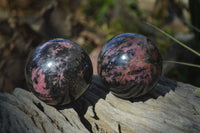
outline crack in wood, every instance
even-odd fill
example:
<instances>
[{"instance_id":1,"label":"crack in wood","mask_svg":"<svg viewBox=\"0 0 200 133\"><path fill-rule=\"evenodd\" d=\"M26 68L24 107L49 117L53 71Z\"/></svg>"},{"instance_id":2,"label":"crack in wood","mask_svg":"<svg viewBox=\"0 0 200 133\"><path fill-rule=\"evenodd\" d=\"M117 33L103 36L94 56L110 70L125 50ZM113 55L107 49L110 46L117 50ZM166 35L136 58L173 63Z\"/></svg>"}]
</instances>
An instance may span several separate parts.
<instances>
[{"instance_id":1,"label":"crack in wood","mask_svg":"<svg viewBox=\"0 0 200 133\"><path fill-rule=\"evenodd\" d=\"M82 123L85 127L87 129L92 133L93 133L91 124L90 123L84 116L79 115L80 119Z\"/></svg>"},{"instance_id":2,"label":"crack in wood","mask_svg":"<svg viewBox=\"0 0 200 133\"><path fill-rule=\"evenodd\" d=\"M65 119L72 127L73 125L67 117L62 113L58 110L58 111Z\"/></svg>"},{"instance_id":3,"label":"crack in wood","mask_svg":"<svg viewBox=\"0 0 200 133\"><path fill-rule=\"evenodd\" d=\"M118 124L118 132L121 133L122 133L120 124Z\"/></svg>"},{"instance_id":4,"label":"crack in wood","mask_svg":"<svg viewBox=\"0 0 200 133\"><path fill-rule=\"evenodd\" d=\"M46 133L46 130L44 125L42 121L41 123L41 126L44 132L45 133Z\"/></svg>"},{"instance_id":5,"label":"crack in wood","mask_svg":"<svg viewBox=\"0 0 200 133\"><path fill-rule=\"evenodd\" d=\"M36 127L37 127L37 125L33 116L30 116L31 119Z\"/></svg>"},{"instance_id":6,"label":"crack in wood","mask_svg":"<svg viewBox=\"0 0 200 133\"><path fill-rule=\"evenodd\" d=\"M51 123L55 124L55 125L60 132L63 133L63 128L60 126L59 125L57 120L51 118L51 117L44 113L51 122Z\"/></svg>"},{"instance_id":7,"label":"crack in wood","mask_svg":"<svg viewBox=\"0 0 200 133\"><path fill-rule=\"evenodd\" d=\"M98 132L99 130L99 128L97 124L95 122L95 127Z\"/></svg>"},{"instance_id":8,"label":"crack in wood","mask_svg":"<svg viewBox=\"0 0 200 133\"><path fill-rule=\"evenodd\" d=\"M92 107L94 115L93 117L95 120L99 120L99 116L98 118L97 114L95 110L95 105L93 106Z\"/></svg>"},{"instance_id":9,"label":"crack in wood","mask_svg":"<svg viewBox=\"0 0 200 133\"><path fill-rule=\"evenodd\" d=\"M44 108L40 102L38 103L37 103L33 101L33 104L37 106L39 110L41 110L51 122L52 123L54 123L59 131L62 133L63 133L63 127L59 126L58 121L54 119L53 119L44 112ZM41 123L42 127L45 132L46 132L45 128L42 122Z\"/></svg>"},{"instance_id":10,"label":"crack in wood","mask_svg":"<svg viewBox=\"0 0 200 133\"><path fill-rule=\"evenodd\" d=\"M39 109L43 112L44 112L44 109L40 102L38 103L37 103L33 101L33 102L38 108Z\"/></svg>"},{"instance_id":11,"label":"crack in wood","mask_svg":"<svg viewBox=\"0 0 200 133\"><path fill-rule=\"evenodd\" d=\"M81 110L79 105L77 104L79 103L75 103L72 105L74 109L77 113L79 117L81 122L88 131L92 133L93 131L92 130L92 126L88 120L84 117L84 114L82 110Z\"/></svg>"}]
</instances>

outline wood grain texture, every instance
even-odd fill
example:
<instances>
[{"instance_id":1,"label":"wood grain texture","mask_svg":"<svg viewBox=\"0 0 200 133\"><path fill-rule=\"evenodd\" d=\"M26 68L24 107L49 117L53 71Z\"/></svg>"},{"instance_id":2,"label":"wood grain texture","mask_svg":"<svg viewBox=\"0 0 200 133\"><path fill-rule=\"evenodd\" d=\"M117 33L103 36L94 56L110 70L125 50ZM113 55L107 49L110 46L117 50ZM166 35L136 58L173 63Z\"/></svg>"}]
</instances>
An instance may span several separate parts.
<instances>
[{"instance_id":1,"label":"wood grain texture","mask_svg":"<svg viewBox=\"0 0 200 133\"><path fill-rule=\"evenodd\" d=\"M186 84L169 80L162 77L152 91L148 94L142 97L136 99L124 100L116 97L109 92L101 82L98 76L93 76L93 82L89 89L76 101L66 106L58 107L54 107L47 105L38 99L31 93L25 90L18 88L15 89L12 95L5 93L0 93L0 133L16 132L19 133L25 132L36 133L55 133L91 132L100 133L98 132L119 133L130 133L134 132L143 133L172 133L190 133L188 132L196 133L200 133L200 98L194 96L194 94L196 87Z\"/></svg>"}]
</instances>

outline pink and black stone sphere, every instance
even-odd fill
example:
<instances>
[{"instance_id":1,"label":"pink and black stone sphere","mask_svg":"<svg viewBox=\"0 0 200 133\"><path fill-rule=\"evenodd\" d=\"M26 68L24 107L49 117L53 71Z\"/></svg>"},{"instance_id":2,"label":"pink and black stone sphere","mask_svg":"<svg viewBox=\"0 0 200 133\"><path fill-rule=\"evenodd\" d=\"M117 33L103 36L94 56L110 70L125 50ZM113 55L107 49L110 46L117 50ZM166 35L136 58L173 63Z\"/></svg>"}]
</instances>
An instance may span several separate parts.
<instances>
[{"instance_id":1,"label":"pink and black stone sphere","mask_svg":"<svg viewBox=\"0 0 200 133\"><path fill-rule=\"evenodd\" d=\"M31 91L40 99L46 103L50 105L62 105L70 103L78 98L86 91L90 84L92 79L93 71L91 61L89 57L80 46L68 40L62 39L55 39L49 41L38 47L36 49L28 59L26 64L25 73L27 84Z\"/></svg>"},{"instance_id":2,"label":"pink and black stone sphere","mask_svg":"<svg viewBox=\"0 0 200 133\"><path fill-rule=\"evenodd\" d=\"M111 90L113 94L117 96L125 99L134 98L145 94L151 90L155 85L159 79L162 69L162 59L160 54L157 48L154 43L145 37L141 35L130 33L125 33L116 36L106 43L106 44L101 51L98 58L98 73L102 80L105 84Z\"/></svg>"}]
</instances>

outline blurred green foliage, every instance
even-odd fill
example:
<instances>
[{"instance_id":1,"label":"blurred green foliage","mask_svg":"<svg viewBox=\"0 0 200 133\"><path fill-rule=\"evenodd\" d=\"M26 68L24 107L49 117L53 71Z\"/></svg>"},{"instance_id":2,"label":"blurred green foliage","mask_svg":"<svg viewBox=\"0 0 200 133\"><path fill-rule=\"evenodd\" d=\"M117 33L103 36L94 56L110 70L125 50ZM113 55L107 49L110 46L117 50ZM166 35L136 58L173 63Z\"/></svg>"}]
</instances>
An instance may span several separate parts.
<instances>
[{"instance_id":1,"label":"blurred green foliage","mask_svg":"<svg viewBox=\"0 0 200 133\"><path fill-rule=\"evenodd\" d=\"M106 15L110 8L112 8L113 5L114 7L114 0L93 0L89 1L89 3L87 3L85 11L87 15L88 14L91 18L94 18L95 22L98 23L98 24L103 22L104 21L105 23L105 19Z\"/></svg>"}]
</instances>

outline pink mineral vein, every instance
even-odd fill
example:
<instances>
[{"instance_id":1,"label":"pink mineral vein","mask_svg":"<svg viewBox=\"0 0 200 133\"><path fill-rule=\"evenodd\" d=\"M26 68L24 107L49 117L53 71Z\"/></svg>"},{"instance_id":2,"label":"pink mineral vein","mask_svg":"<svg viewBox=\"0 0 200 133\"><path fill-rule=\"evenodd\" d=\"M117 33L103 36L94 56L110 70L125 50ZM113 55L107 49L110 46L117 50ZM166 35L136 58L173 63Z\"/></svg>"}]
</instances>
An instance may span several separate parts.
<instances>
[{"instance_id":1,"label":"pink mineral vein","mask_svg":"<svg viewBox=\"0 0 200 133\"><path fill-rule=\"evenodd\" d=\"M64 47L68 48L72 48L72 44L71 44L67 42L58 42L58 44Z\"/></svg>"},{"instance_id":2,"label":"pink mineral vein","mask_svg":"<svg viewBox=\"0 0 200 133\"><path fill-rule=\"evenodd\" d=\"M50 44L52 44L52 42L47 42L37 48L39 50L34 58L34 60L38 58L39 58L40 54L40 51L45 47Z\"/></svg>"},{"instance_id":3,"label":"pink mineral vein","mask_svg":"<svg viewBox=\"0 0 200 133\"><path fill-rule=\"evenodd\" d=\"M113 81L112 77L113 79L114 75L110 75L109 77L105 77L106 81L108 82L112 82Z\"/></svg>"},{"instance_id":4,"label":"pink mineral vein","mask_svg":"<svg viewBox=\"0 0 200 133\"><path fill-rule=\"evenodd\" d=\"M32 72L32 76L33 86L36 92L40 93L41 94L48 95L50 91L49 89L43 89L46 88L45 77L46 76L42 73L42 69L39 69L39 72L38 69L33 69ZM35 83L34 81L35 77L38 83ZM38 74L39 77L37 77Z\"/></svg>"},{"instance_id":5,"label":"pink mineral vein","mask_svg":"<svg viewBox=\"0 0 200 133\"><path fill-rule=\"evenodd\" d=\"M39 47L40 50L46 47L48 45L53 43L51 42L47 42L45 43Z\"/></svg>"}]
</instances>

